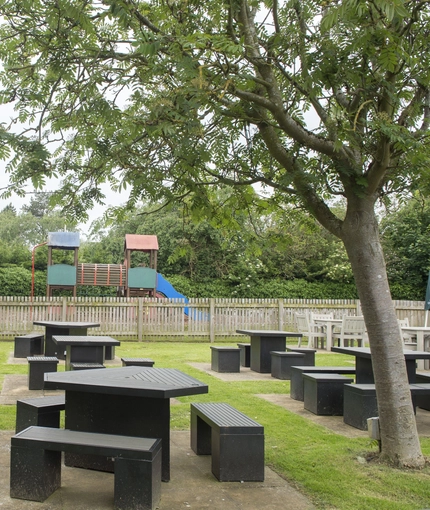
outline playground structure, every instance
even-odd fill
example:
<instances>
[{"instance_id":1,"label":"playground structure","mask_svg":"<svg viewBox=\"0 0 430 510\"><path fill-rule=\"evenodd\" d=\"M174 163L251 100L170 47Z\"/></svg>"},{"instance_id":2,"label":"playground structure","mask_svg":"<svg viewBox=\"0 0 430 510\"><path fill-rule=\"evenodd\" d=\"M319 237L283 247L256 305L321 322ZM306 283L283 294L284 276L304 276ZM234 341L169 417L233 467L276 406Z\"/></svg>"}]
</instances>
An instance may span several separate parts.
<instances>
[{"instance_id":1,"label":"playground structure","mask_svg":"<svg viewBox=\"0 0 430 510\"><path fill-rule=\"evenodd\" d=\"M156 235L148 235L126 234L124 245L124 264L94 264L78 262L78 253L80 244L79 233L73 232L56 232L48 234L48 243L47 294L48 298L53 295L54 290L62 289L71 290L75 298L78 285L96 286L116 286L118 296L133 297L139 296L179 298L187 300L184 296L176 291L172 285L157 272L157 262L158 240ZM54 249L74 251L74 264L53 264L53 253ZM131 252L141 252L149 254L149 266L131 267Z\"/></svg>"}]
</instances>

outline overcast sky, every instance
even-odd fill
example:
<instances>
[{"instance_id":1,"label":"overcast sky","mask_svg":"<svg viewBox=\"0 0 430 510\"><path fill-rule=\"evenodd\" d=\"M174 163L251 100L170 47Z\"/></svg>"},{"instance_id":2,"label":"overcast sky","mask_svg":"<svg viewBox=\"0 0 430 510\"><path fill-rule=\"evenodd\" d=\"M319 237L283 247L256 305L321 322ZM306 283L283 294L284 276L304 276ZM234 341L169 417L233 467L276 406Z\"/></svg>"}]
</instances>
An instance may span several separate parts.
<instances>
[{"instance_id":1,"label":"overcast sky","mask_svg":"<svg viewBox=\"0 0 430 510\"><path fill-rule=\"evenodd\" d=\"M93 221L101 217L109 206L117 206L125 203L127 199L127 195L112 192L109 186L106 185L102 188L106 196L106 206L101 206L97 203L91 211L88 211L89 215L89 222L82 224L78 227L85 233L88 232L90 226ZM9 204L12 204L18 210L20 210L22 206L29 203L32 195L32 188L28 187L28 193L25 198L14 195L7 199L0 199L0 211ZM5 162L0 160L0 188L5 187L9 181L8 175L5 171ZM50 180L43 191L53 191L58 185L58 181Z\"/></svg>"}]
</instances>

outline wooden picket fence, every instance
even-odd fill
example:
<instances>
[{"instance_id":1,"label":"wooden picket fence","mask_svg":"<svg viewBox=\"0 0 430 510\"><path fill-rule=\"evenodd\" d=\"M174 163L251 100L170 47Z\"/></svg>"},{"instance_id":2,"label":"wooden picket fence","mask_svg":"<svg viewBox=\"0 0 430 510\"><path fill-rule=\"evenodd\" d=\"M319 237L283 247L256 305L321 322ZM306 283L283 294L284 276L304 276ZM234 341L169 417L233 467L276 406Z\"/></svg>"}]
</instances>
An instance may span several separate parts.
<instances>
[{"instance_id":1,"label":"wooden picket fence","mask_svg":"<svg viewBox=\"0 0 430 510\"><path fill-rule=\"evenodd\" d=\"M33 321L43 320L97 322L101 327L88 330L91 335L105 335L132 340L193 339L215 341L220 338L237 336L236 329L295 330L295 314L310 311L322 313L332 312L337 319L345 315L361 315L359 300L315 300L293 299L220 299L213 298L183 300L148 298L108 298L36 297L32 299L28 297L0 297L0 339L12 339L17 335L35 331L43 331L43 327L33 325ZM398 318L408 317L410 325L423 325L425 319L424 302L394 301Z\"/></svg>"}]
</instances>

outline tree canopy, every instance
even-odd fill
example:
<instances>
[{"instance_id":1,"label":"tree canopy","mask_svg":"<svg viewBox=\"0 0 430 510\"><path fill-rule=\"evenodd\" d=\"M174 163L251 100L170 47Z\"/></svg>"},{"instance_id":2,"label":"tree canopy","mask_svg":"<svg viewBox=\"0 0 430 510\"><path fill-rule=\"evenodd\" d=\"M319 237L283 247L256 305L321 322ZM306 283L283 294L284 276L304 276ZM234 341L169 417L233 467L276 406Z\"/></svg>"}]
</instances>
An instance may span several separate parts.
<instances>
[{"instance_id":1,"label":"tree canopy","mask_svg":"<svg viewBox=\"0 0 430 510\"><path fill-rule=\"evenodd\" d=\"M2 64L0 102L14 106L16 114L9 124L3 122L0 134L0 157L9 158L11 185L7 192L20 192L29 178L35 186L42 186L47 177L57 176L63 181L57 195L75 216L82 216L95 202L104 201L100 185L108 181L114 190L130 188L130 208L143 199L169 201L186 200L191 211L222 223L235 224L234 210L246 210L251 203L263 210L271 208L289 213L286 204L292 200L310 212L325 228L343 241L350 261L366 321L374 364L381 428L382 457L401 465L423 466L413 412L399 330L391 300L375 210L377 200L387 200L392 192L402 193L427 186L429 162L429 2L394 0L364 0L259 2L252 0L232 0L228 2L109 0L99 2L83 0L4 0L0 9L4 21L0 29L0 57ZM346 213L340 217L330 207L330 201L338 197L346 199ZM221 185L231 186L221 202L214 191Z\"/></svg>"}]
</instances>

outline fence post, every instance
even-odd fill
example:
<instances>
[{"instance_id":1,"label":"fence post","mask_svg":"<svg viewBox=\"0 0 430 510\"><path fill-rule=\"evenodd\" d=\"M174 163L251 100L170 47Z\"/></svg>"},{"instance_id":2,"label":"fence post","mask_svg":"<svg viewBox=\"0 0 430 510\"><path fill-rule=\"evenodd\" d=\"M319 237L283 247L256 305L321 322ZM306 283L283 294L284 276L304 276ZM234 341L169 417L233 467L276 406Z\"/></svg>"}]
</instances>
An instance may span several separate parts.
<instances>
[{"instance_id":1,"label":"fence post","mask_svg":"<svg viewBox=\"0 0 430 510\"><path fill-rule=\"evenodd\" d=\"M215 340L215 299L210 297L209 302L209 329L210 341L212 344Z\"/></svg>"},{"instance_id":2,"label":"fence post","mask_svg":"<svg viewBox=\"0 0 430 510\"><path fill-rule=\"evenodd\" d=\"M138 342L141 342L143 339L143 298L139 296L138 300L137 321L137 330Z\"/></svg>"},{"instance_id":3,"label":"fence post","mask_svg":"<svg viewBox=\"0 0 430 510\"><path fill-rule=\"evenodd\" d=\"M284 314L284 307L283 300L281 297L278 301L278 330L281 331L283 330L284 326L284 322L283 318Z\"/></svg>"},{"instance_id":4,"label":"fence post","mask_svg":"<svg viewBox=\"0 0 430 510\"><path fill-rule=\"evenodd\" d=\"M67 297L63 296L62 301L62 319L60 319L64 322L67 321Z\"/></svg>"}]
</instances>

